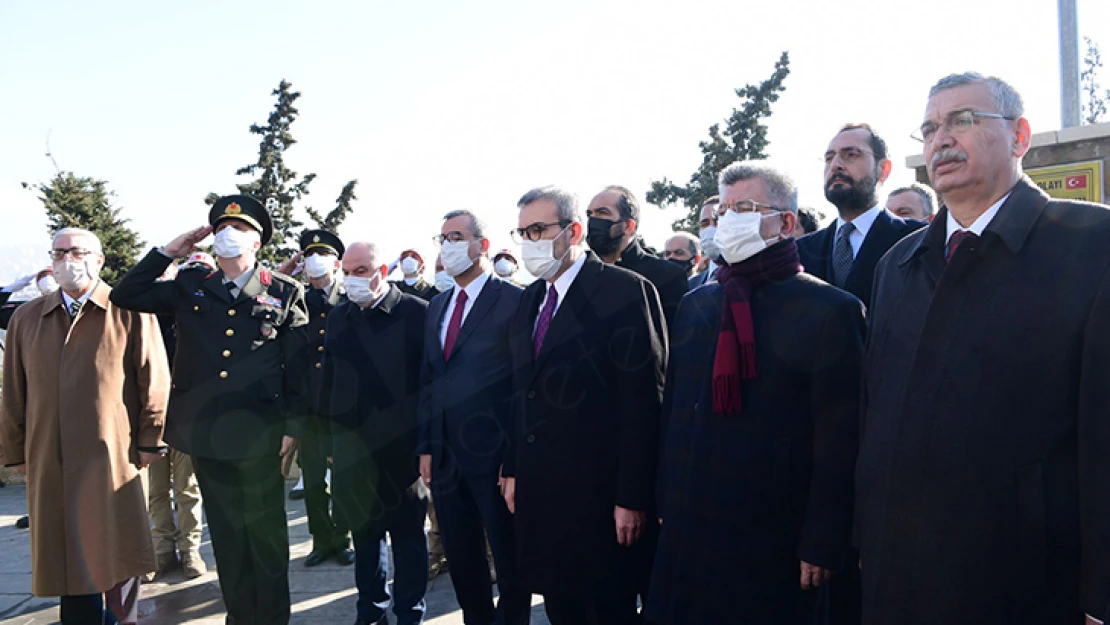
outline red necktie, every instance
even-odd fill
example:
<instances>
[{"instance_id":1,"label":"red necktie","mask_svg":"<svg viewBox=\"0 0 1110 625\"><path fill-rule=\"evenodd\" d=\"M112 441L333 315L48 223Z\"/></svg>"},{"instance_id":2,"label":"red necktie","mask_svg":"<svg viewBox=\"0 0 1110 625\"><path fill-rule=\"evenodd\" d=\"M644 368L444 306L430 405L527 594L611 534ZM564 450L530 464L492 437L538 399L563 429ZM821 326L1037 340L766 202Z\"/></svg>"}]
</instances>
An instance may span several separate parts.
<instances>
[{"instance_id":1,"label":"red necktie","mask_svg":"<svg viewBox=\"0 0 1110 625\"><path fill-rule=\"evenodd\" d=\"M444 345L444 354L445 360L449 360L460 330L464 310L467 299L467 294L465 290L460 289L456 301L456 305L449 323Z\"/></svg>"},{"instance_id":2,"label":"red necktie","mask_svg":"<svg viewBox=\"0 0 1110 625\"><path fill-rule=\"evenodd\" d=\"M951 235L947 243L945 253L945 258L946 262L949 262L962 241L967 238L976 236L972 231L960 230Z\"/></svg>"}]
</instances>

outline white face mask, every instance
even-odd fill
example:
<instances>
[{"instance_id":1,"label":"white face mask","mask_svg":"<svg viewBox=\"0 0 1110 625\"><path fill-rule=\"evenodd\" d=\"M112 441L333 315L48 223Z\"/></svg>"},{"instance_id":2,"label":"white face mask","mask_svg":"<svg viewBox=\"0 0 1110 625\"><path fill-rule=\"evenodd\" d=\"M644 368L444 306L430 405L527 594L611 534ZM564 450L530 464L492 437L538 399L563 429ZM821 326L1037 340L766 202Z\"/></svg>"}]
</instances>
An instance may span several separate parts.
<instances>
[{"instance_id":1,"label":"white face mask","mask_svg":"<svg viewBox=\"0 0 1110 625\"><path fill-rule=\"evenodd\" d=\"M87 260L80 261L72 260L67 260L61 263L55 263L54 270L54 275L57 282L64 290L73 292L85 290L97 277L97 272L93 271Z\"/></svg>"},{"instance_id":2,"label":"white face mask","mask_svg":"<svg viewBox=\"0 0 1110 625\"><path fill-rule=\"evenodd\" d=\"M402 260L401 265L402 272L406 276L412 276L418 273L419 269L419 262L416 258L409 256Z\"/></svg>"},{"instance_id":3,"label":"white face mask","mask_svg":"<svg viewBox=\"0 0 1110 625\"><path fill-rule=\"evenodd\" d=\"M472 241L464 241L452 242L448 241L443 243L441 250L441 257L445 270L450 276L455 277L466 271L473 265L473 260L468 256Z\"/></svg>"},{"instance_id":4,"label":"white face mask","mask_svg":"<svg viewBox=\"0 0 1110 625\"><path fill-rule=\"evenodd\" d=\"M58 290L59 286L55 279L50 275L46 275L38 280L36 284L39 291L44 295L50 294Z\"/></svg>"},{"instance_id":5,"label":"white face mask","mask_svg":"<svg viewBox=\"0 0 1110 625\"><path fill-rule=\"evenodd\" d=\"M454 288L456 284L453 278L444 271L440 271L435 276L435 288L440 292L446 292Z\"/></svg>"},{"instance_id":6,"label":"white face mask","mask_svg":"<svg viewBox=\"0 0 1110 625\"><path fill-rule=\"evenodd\" d=\"M380 279L354 276L347 275L344 279L344 285L346 290L346 294L349 300L362 307L368 306L380 297ZM381 276L378 272L374 276Z\"/></svg>"},{"instance_id":7,"label":"white face mask","mask_svg":"<svg viewBox=\"0 0 1110 625\"><path fill-rule=\"evenodd\" d=\"M762 238L761 225L764 215L757 212L740 213L730 210L718 220L719 227L714 237L715 242L726 262L732 264L741 262L764 250L769 244Z\"/></svg>"},{"instance_id":8,"label":"white face mask","mask_svg":"<svg viewBox=\"0 0 1110 625\"><path fill-rule=\"evenodd\" d=\"M254 243L260 242L260 233L253 230L241 231L229 225L216 234L213 247L216 255L222 258L236 258L246 253L253 253Z\"/></svg>"},{"instance_id":9,"label":"white face mask","mask_svg":"<svg viewBox=\"0 0 1110 625\"><path fill-rule=\"evenodd\" d=\"M710 226L701 231L700 236L700 244L706 257L715 262L720 255L720 251L714 239L717 231L717 226Z\"/></svg>"},{"instance_id":10,"label":"white face mask","mask_svg":"<svg viewBox=\"0 0 1110 625\"><path fill-rule=\"evenodd\" d=\"M553 239L535 241L525 240L522 244L522 259L527 271L540 280L548 280L558 272L562 265L563 259L569 254L570 248L569 244L563 255L557 259L554 255L554 241L566 231L566 227Z\"/></svg>"},{"instance_id":11,"label":"white face mask","mask_svg":"<svg viewBox=\"0 0 1110 625\"><path fill-rule=\"evenodd\" d=\"M304 265L305 273L311 278L320 278L332 274L336 266L335 257L331 255L319 254L314 254L305 258Z\"/></svg>"},{"instance_id":12,"label":"white face mask","mask_svg":"<svg viewBox=\"0 0 1110 625\"><path fill-rule=\"evenodd\" d=\"M513 262L506 258L500 258L495 264L494 268L497 275L503 278L511 277L515 270L515 266Z\"/></svg>"}]
</instances>

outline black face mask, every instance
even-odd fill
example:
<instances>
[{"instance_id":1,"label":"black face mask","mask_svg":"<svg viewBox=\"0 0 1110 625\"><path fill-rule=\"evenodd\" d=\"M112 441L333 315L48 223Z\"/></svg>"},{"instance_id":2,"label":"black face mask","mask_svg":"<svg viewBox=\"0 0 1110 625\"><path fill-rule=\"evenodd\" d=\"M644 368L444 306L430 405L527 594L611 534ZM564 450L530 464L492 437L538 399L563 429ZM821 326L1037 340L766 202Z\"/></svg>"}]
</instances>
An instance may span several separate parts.
<instances>
[{"instance_id":1,"label":"black face mask","mask_svg":"<svg viewBox=\"0 0 1110 625\"><path fill-rule=\"evenodd\" d=\"M618 221L612 221L596 217L589 217L587 228L587 242L590 248L600 256L607 257L617 252L621 242L622 233L614 237L612 234L613 226L622 223Z\"/></svg>"},{"instance_id":2,"label":"black face mask","mask_svg":"<svg viewBox=\"0 0 1110 625\"><path fill-rule=\"evenodd\" d=\"M675 258L668 258L667 261L674 264L678 266L688 275L689 275L693 267L694 259L692 258L684 260L680 260Z\"/></svg>"}]
</instances>

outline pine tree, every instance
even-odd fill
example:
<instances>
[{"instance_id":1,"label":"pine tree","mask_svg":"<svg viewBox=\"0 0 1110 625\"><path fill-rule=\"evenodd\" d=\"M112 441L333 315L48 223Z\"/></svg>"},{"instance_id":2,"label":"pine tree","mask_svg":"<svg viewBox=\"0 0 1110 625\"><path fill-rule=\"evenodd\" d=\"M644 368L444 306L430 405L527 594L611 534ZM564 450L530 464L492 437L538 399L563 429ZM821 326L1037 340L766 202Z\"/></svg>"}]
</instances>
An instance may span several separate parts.
<instances>
[{"instance_id":1,"label":"pine tree","mask_svg":"<svg viewBox=\"0 0 1110 625\"><path fill-rule=\"evenodd\" d=\"M51 236L60 229L70 227L81 228L91 231L97 235L102 245L106 262L99 276L110 285L116 284L137 261L138 254L145 243L128 226L129 219L120 218L121 208L112 206L111 199L115 194L107 189L107 182L87 177L79 177L69 171L59 171L48 183L21 183L24 188L38 192L48 216L48 232Z\"/></svg>"},{"instance_id":2,"label":"pine tree","mask_svg":"<svg viewBox=\"0 0 1110 625\"><path fill-rule=\"evenodd\" d=\"M306 207L306 211L311 219L315 221L318 228L337 233L339 226L353 210L352 202L358 199L354 192L358 183L358 179L353 179L344 186L340 195L336 200L336 207L325 216L321 215L311 207Z\"/></svg>"},{"instance_id":3,"label":"pine tree","mask_svg":"<svg viewBox=\"0 0 1110 625\"><path fill-rule=\"evenodd\" d=\"M771 115L771 106L785 89L783 83L790 71L788 52L784 51L775 65L775 70L771 77L756 86L750 84L734 91L743 101L741 107L733 110L722 133L719 123L709 127L709 140L698 142L704 157L702 163L692 175L688 184L680 186L666 179L653 181L646 197L647 202L665 208L680 202L689 209L686 216L673 222L673 229L697 233L701 203L718 192L717 178L720 171L733 162L765 158L768 145L767 128L761 121Z\"/></svg>"},{"instance_id":4,"label":"pine tree","mask_svg":"<svg viewBox=\"0 0 1110 625\"><path fill-rule=\"evenodd\" d=\"M1103 68L1099 46L1090 37L1084 37L1086 48L1086 53L1084 57L1084 68L1081 73L1081 90L1086 94L1086 100L1083 104L1083 123L1088 124L1099 123L1110 110L1110 88L1103 92L1097 78L1098 70Z\"/></svg>"}]
</instances>

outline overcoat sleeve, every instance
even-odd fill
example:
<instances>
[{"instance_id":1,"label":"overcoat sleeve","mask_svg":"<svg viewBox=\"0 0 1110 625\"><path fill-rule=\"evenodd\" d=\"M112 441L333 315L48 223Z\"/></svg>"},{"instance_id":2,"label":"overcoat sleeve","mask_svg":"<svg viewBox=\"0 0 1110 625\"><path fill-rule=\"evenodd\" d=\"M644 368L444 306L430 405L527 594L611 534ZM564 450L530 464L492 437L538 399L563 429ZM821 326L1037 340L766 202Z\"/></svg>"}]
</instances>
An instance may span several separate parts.
<instances>
[{"instance_id":1,"label":"overcoat sleeve","mask_svg":"<svg viewBox=\"0 0 1110 625\"><path fill-rule=\"evenodd\" d=\"M0 463L4 466L13 466L25 463L25 452L27 381L26 372L23 367L21 354L23 346L21 315L16 315L7 331L3 362L3 389L0 395Z\"/></svg>"},{"instance_id":2,"label":"overcoat sleeve","mask_svg":"<svg viewBox=\"0 0 1110 625\"><path fill-rule=\"evenodd\" d=\"M800 560L834 571L842 571L851 541L854 500L854 473L859 444L859 406L865 324L862 304L853 298L836 304L826 320L810 380L811 412L813 416L813 461L809 492L797 554Z\"/></svg>"},{"instance_id":3,"label":"overcoat sleeve","mask_svg":"<svg viewBox=\"0 0 1110 625\"><path fill-rule=\"evenodd\" d=\"M1084 337L1077 432L1078 438L1080 500L1081 608L1089 615L1105 622L1110 621L1110 325L1110 270L1103 277L1095 302L1088 316Z\"/></svg>"},{"instance_id":4,"label":"overcoat sleeve","mask_svg":"<svg viewBox=\"0 0 1110 625\"><path fill-rule=\"evenodd\" d=\"M280 335L284 368L284 386L286 401L286 434L296 438L304 438L308 428L308 421L311 417L313 402L310 393L308 369L309 365L307 328L308 320L308 312L303 289L299 284L290 283L291 291L289 297L288 310Z\"/></svg>"},{"instance_id":5,"label":"overcoat sleeve","mask_svg":"<svg viewBox=\"0 0 1110 625\"><path fill-rule=\"evenodd\" d=\"M139 326L134 342L132 358L134 362L136 380L139 391L139 401L136 419L133 425L132 439L139 450L152 452L164 446L162 437L170 387L170 370L159 323L155 315L141 313L134 315L138 318Z\"/></svg>"},{"instance_id":6,"label":"overcoat sleeve","mask_svg":"<svg viewBox=\"0 0 1110 625\"><path fill-rule=\"evenodd\" d=\"M136 266L130 270L112 291L110 297L111 302L120 308L164 315L172 315L176 313L177 297L177 288L174 281L156 282L173 260L158 250L151 250Z\"/></svg>"}]
</instances>

